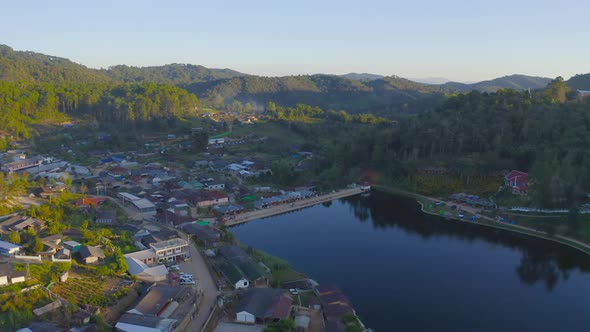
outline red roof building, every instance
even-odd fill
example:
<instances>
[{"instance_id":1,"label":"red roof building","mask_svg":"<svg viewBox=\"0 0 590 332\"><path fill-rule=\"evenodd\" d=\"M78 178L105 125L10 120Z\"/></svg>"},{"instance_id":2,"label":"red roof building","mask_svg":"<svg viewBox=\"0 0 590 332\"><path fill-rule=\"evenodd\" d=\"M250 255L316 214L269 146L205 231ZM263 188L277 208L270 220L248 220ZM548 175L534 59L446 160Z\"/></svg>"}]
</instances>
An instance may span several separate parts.
<instances>
[{"instance_id":1,"label":"red roof building","mask_svg":"<svg viewBox=\"0 0 590 332\"><path fill-rule=\"evenodd\" d=\"M107 200L107 198L103 197L85 197L76 201L76 206L80 208L84 207L88 207L92 206L96 208Z\"/></svg>"},{"instance_id":2,"label":"red roof building","mask_svg":"<svg viewBox=\"0 0 590 332\"><path fill-rule=\"evenodd\" d=\"M522 194L527 194L529 186L528 174L520 171L513 170L504 177L504 182L507 187L511 188L513 193Z\"/></svg>"}]
</instances>

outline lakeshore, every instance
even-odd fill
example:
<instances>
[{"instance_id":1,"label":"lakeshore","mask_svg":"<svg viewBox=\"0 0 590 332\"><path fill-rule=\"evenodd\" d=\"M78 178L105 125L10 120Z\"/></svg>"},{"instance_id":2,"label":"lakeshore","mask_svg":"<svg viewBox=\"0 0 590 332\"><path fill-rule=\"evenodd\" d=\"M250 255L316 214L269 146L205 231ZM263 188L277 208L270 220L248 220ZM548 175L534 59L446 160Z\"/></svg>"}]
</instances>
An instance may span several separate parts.
<instances>
[{"instance_id":1,"label":"lakeshore","mask_svg":"<svg viewBox=\"0 0 590 332\"><path fill-rule=\"evenodd\" d=\"M381 186L377 186L375 189L383 192L415 198L418 203L421 205L421 212L443 218L447 218L462 222L475 224L509 231L527 235L551 241L565 245L590 255L590 245L568 237L560 235L549 236L545 232L530 228L518 225L507 224L498 222L494 219L487 216L481 216L481 219L488 221L486 222L476 220L470 220L467 218L460 218L456 216L443 216L433 211L429 211L425 208L423 200L435 203L438 202L443 202L447 204L457 204L443 200L393 188ZM474 215L478 213L477 209L458 204L457 205Z\"/></svg>"},{"instance_id":2,"label":"lakeshore","mask_svg":"<svg viewBox=\"0 0 590 332\"><path fill-rule=\"evenodd\" d=\"M423 212L414 199L373 191L369 197L354 196L334 201L330 206L319 205L266 219L260 219L230 229L241 244L253 247L283 259L295 270L303 273L317 282L335 284L349 299L362 322L377 331L399 330L416 331L435 329L442 331L473 330L485 331L552 330L553 323L562 322L564 317L562 311L554 311L540 319L535 313L558 305L569 310L579 311L579 306L588 301L588 297L577 297L574 303L555 300L575 295L588 279L589 256L568 246L495 228L464 224L431 217ZM569 321L567 330L579 330L577 323ZM427 321L417 321L425 314L432 318ZM507 320L498 320L499 314L507 316ZM515 306L526 310L512 310ZM382 305L387 298L388 306Z\"/></svg>"},{"instance_id":3,"label":"lakeshore","mask_svg":"<svg viewBox=\"0 0 590 332\"><path fill-rule=\"evenodd\" d=\"M299 200L292 203L283 204L270 207L263 209L243 213L232 216L223 220L226 226L232 226L245 223L252 220L264 218L300 209L322 203L334 200L359 194L365 191L360 188L344 189L322 195Z\"/></svg>"}]
</instances>

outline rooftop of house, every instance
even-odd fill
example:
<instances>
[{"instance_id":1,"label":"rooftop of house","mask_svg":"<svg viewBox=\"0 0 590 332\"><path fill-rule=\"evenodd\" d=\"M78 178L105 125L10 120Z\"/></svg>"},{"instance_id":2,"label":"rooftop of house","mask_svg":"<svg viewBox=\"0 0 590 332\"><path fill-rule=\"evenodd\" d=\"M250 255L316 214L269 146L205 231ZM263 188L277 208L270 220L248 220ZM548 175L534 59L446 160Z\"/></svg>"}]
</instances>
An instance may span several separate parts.
<instances>
[{"instance_id":1,"label":"rooftop of house","mask_svg":"<svg viewBox=\"0 0 590 332\"><path fill-rule=\"evenodd\" d=\"M179 301L185 291L184 287L174 287L162 285L157 285L150 288L149 292L143 296L132 310L134 312L149 316L161 316L162 311L165 309L167 304L172 301Z\"/></svg>"},{"instance_id":2,"label":"rooftop of house","mask_svg":"<svg viewBox=\"0 0 590 332\"><path fill-rule=\"evenodd\" d=\"M121 316L115 327L122 330L126 330L124 327L127 325L131 325L144 327L157 330L156 331L171 331L177 322L177 321L172 319L156 317L147 316L136 314L132 314L126 313ZM137 331L141 331L138 328Z\"/></svg>"},{"instance_id":3,"label":"rooftop of house","mask_svg":"<svg viewBox=\"0 0 590 332\"><path fill-rule=\"evenodd\" d=\"M243 258L249 258L249 256L241 247L237 246L224 246L219 248L219 253L223 256L228 259Z\"/></svg>"},{"instance_id":4,"label":"rooftop of house","mask_svg":"<svg viewBox=\"0 0 590 332\"><path fill-rule=\"evenodd\" d=\"M99 210L98 212L97 210L96 217L98 219L115 219L116 217L116 211L112 210Z\"/></svg>"},{"instance_id":5,"label":"rooftop of house","mask_svg":"<svg viewBox=\"0 0 590 332\"><path fill-rule=\"evenodd\" d=\"M188 242L186 240L179 238L176 238L168 240L152 243L149 245L156 250L160 250L182 246L188 246Z\"/></svg>"},{"instance_id":6,"label":"rooftop of house","mask_svg":"<svg viewBox=\"0 0 590 332\"><path fill-rule=\"evenodd\" d=\"M98 247L89 246L85 246L80 248L79 252L82 259L89 258L87 257L92 257L105 258L106 257L102 249Z\"/></svg>"},{"instance_id":7,"label":"rooftop of house","mask_svg":"<svg viewBox=\"0 0 590 332\"><path fill-rule=\"evenodd\" d=\"M283 319L289 315L293 300L287 293L285 290L269 288L249 288L241 294L239 303L236 308L235 312L247 312L258 318L265 319L269 318L278 319Z\"/></svg>"},{"instance_id":8,"label":"rooftop of house","mask_svg":"<svg viewBox=\"0 0 590 332\"><path fill-rule=\"evenodd\" d=\"M13 244L13 243L0 240L0 248L8 250L13 249L21 248L22 247L16 244Z\"/></svg>"}]
</instances>

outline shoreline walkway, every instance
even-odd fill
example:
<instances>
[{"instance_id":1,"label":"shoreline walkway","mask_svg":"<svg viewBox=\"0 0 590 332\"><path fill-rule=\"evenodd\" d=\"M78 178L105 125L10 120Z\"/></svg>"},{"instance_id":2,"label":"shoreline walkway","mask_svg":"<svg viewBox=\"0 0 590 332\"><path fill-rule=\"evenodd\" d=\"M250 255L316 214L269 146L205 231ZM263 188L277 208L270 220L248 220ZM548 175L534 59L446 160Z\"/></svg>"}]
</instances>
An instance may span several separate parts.
<instances>
[{"instance_id":1,"label":"shoreline walkway","mask_svg":"<svg viewBox=\"0 0 590 332\"><path fill-rule=\"evenodd\" d=\"M224 222L225 226L232 226L245 223L252 220L259 219L285 213L307 207L341 198L352 196L365 192L360 188L355 188L351 189L345 189L323 195L300 200L290 203L273 206L268 208L239 214Z\"/></svg>"}]
</instances>

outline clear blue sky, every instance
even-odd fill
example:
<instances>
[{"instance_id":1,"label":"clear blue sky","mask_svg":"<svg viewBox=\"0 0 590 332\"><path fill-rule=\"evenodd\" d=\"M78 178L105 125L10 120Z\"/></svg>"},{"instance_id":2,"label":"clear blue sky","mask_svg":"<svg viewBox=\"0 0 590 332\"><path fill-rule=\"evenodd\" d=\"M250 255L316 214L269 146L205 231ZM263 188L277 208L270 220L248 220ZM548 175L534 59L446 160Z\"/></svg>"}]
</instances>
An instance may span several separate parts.
<instances>
[{"instance_id":1,"label":"clear blue sky","mask_svg":"<svg viewBox=\"0 0 590 332\"><path fill-rule=\"evenodd\" d=\"M91 67L106 67L117 64L141 66L171 63L187 63L234 69L247 73L273 76L290 74L366 72L407 77L445 77L456 80L480 80L516 73L554 77L590 72L590 0L532 0L465 1L455 0L373 1L367 0L345 1L300 0L294 1L223 1L148 1L90 1L5 1L0 8L0 42L19 50L29 50L64 57Z\"/></svg>"}]
</instances>

